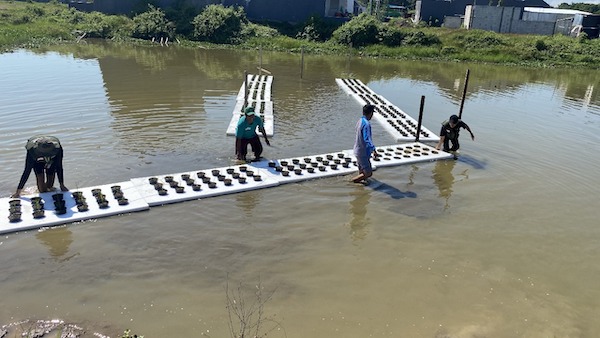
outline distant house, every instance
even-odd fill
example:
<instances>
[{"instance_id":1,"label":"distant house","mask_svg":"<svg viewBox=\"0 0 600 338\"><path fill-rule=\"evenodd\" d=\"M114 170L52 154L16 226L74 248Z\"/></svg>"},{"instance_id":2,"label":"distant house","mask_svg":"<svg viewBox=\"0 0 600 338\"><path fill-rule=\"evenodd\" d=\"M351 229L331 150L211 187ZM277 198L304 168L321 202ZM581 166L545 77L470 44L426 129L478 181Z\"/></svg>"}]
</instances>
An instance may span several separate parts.
<instances>
[{"instance_id":1,"label":"distant house","mask_svg":"<svg viewBox=\"0 0 600 338\"><path fill-rule=\"evenodd\" d=\"M416 22L422 21L433 26L441 26L444 21L445 17L459 17L464 15L466 6L471 5L475 6L506 7L529 7L552 8L545 1L541 0L417 0L415 8L416 10L414 20Z\"/></svg>"},{"instance_id":2,"label":"distant house","mask_svg":"<svg viewBox=\"0 0 600 338\"><path fill-rule=\"evenodd\" d=\"M600 15L594 15L591 13L575 10L548 8L524 7L526 8L515 7L471 6L467 6L464 18L464 27L468 29L478 29L492 31L500 33L527 34L548 35L561 34L569 36L578 37L583 31L591 38L597 38L600 26Z\"/></svg>"},{"instance_id":3,"label":"distant house","mask_svg":"<svg viewBox=\"0 0 600 338\"><path fill-rule=\"evenodd\" d=\"M256 20L290 22L301 22L306 21L309 17L314 16L325 18L335 18L342 19L358 14L364 10L355 0L225 0L224 5L238 5L244 7L249 19Z\"/></svg>"},{"instance_id":4,"label":"distant house","mask_svg":"<svg viewBox=\"0 0 600 338\"><path fill-rule=\"evenodd\" d=\"M211 4L222 4L226 6L240 6L244 8L248 18L252 20L290 22L302 22L313 16L325 18L337 18L341 20L346 20L352 15L358 14L365 10L354 0L183 0L186 5L201 8ZM69 0L69 6L84 11L96 11L108 14L130 14L134 8L140 8L141 0ZM155 4L162 8L170 7L176 3L181 4L182 0L154 0Z\"/></svg>"}]
</instances>

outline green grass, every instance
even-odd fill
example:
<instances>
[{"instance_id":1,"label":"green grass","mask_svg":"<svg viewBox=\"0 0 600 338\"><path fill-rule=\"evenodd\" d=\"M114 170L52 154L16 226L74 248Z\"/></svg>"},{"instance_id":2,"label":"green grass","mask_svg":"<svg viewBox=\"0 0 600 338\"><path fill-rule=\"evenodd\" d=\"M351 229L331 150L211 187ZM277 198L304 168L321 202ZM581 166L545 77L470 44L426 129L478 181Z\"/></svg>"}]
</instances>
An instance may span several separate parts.
<instances>
[{"instance_id":1,"label":"green grass","mask_svg":"<svg viewBox=\"0 0 600 338\"><path fill-rule=\"evenodd\" d=\"M600 69L600 39L592 40L566 37L561 35L549 36L501 34L477 30L451 29L426 27L414 28L401 27L407 38L398 46L391 47L379 44L352 49L352 54L366 57L480 62L487 63L528 65L535 67L571 67ZM144 42L131 39L130 19L123 16L111 16L98 13L84 13L69 9L65 4L51 3L35 3L0 0L0 51L8 51L18 48L34 48L38 46L73 42L85 31L88 36L108 38L117 38L134 43ZM193 48L225 48L258 49L298 53L302 51L309 54L338 55L347 55L350 47L332 42L317 42L298 39L283 35L273 37L250 37L235 45L217 45L192 41L179 37L182 46ZM427 46L418 44L420 40L415 40L416 36L438 37L434 44ZM254 27L256 31L264 31L259 27Z\"/></svg>"}]
</instances>

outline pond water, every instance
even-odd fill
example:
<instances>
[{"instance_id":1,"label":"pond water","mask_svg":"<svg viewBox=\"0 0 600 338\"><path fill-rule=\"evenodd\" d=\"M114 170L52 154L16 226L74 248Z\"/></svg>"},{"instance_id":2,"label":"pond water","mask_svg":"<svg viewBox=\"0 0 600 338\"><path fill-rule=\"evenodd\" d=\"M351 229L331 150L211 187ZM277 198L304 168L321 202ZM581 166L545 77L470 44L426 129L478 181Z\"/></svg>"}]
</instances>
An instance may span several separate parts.
<instances>
[{"instance_id":1,"label":"pond water","mask_svg":"<svg viewBox=\"0 0 600 338\"><path fill-rule=\"evenodd\" d=\"M336 177L152 208L148 211L87 221L51 229L10 234L0 237L0 325L27 318L60 318L115 335L127 328L147 337L231 337L230 323L238 326L233 307L227 308L227 295L242 294L235 303L250 311L258 290L262 290L262 333L277 337L589 337L600 333L599 243L600 123L600 72L588 70L536 69L486 65L313 56L306 56L302 80L299 55L262 52L262 66L274 75L275 136L264 155L273 159L351 149L361 107L335 85L335 77L356 77L416 119L422 94L426 97L423 125L437 133L441 122L459 111L466 69L471 73L462 116L475 133L475 142L462 132L460 159L378 169L369 187L348 183L348 177ZM194 50L172 47L137 47L97 42L0 54L0 145L1 151L0 196L5 198L14 192L23 168L26 139L35 134L58 135L65 149L66 186L72 189L122 181L131 178L231 165L235 140L225 134L245 70L255 72L260 59L258 51ZM396 143L375 121L372 135L377 146ZM26 187L33 192L35 183L31 177Z\"/></svg>"}]
</instances>

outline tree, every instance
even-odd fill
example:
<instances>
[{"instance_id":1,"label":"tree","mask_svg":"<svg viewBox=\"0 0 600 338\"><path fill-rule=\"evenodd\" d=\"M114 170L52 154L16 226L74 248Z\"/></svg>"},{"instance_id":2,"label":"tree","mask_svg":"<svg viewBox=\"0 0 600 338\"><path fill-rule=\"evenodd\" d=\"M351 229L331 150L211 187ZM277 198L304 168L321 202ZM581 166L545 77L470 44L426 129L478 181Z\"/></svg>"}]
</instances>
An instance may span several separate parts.
<instances>
[{"instance_id":1,"label":"tree","mask_svg":"<svg viewBox=\"0 0 600 338\"><path fill-rule=\"evenodd\" d=\"M164 12L157 8L149 4L148 11L137 15L133 18L133 28L132 37L143 39L162 38L173 38L174 36L175 27L173 23L167 20Z\"/></svg>"},{"instance_id":2,"label":"tree","mask_svg":"<svg viewBox=\"0 0 600 338\"><path fill-rule=\"evenodd\" d=\"M200 40L223 44L230 43L234 43L240 38L243 27L248 23L244 10L240 7L225 7L222 5L209 5L198 15L193 19L194 31L195 37Z\"/></svg>"}]
</instances>

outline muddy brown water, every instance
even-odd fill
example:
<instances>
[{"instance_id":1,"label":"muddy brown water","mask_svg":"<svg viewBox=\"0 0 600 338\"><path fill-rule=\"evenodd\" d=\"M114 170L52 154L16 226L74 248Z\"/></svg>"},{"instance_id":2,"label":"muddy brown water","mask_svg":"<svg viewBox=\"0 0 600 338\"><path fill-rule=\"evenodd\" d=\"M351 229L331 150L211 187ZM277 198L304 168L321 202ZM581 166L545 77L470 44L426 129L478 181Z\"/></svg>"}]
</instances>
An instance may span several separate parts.
<instances>
[{"instance_id":1,"label":"muddy brown water","mask_svg":"<svg viewBox=\"0 0 600 338\"><path fill-rule=\"evenodd\" d=\"M299 55L264 52L263 67L274 74L275 136L264 155L273 159L351 149L360 106L336 86L335 77L356 77L416 118L421 95L426 95L424 125L435 132L449 115L458 112L466 68L471 72L463 116L476 135L474 142L462 131L460 159L378 169L370 186L349 184L348 177L336 177L157 207L144 212L92 220L51 229L3 235L0 241L0 324L30 318L59 319L120 332L127 327L147 337L229 337L226 284L251 300L260 284L263 296L272 295L264 305L263 329L272 337L588 337L598 335L600 235L597 186L600 182L600 71L531 69L501 66L312 56L305 56L304 79L300 79ZM14 191L23 167L25 140L34 134L47 133L60 137L65 149L66 186L73 189L149 176L230 165L235 143L225 133L245 70L254 70L259 60L257 51L196 50L138 47L91 43L32 52L23 50L0 55L0 139L1 154L0 195L6 198ZM395 143L375 122L372 135L377 146ZM35 189L31 177L26 188Z\"/></svg>"}]
</instances>

